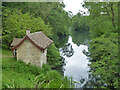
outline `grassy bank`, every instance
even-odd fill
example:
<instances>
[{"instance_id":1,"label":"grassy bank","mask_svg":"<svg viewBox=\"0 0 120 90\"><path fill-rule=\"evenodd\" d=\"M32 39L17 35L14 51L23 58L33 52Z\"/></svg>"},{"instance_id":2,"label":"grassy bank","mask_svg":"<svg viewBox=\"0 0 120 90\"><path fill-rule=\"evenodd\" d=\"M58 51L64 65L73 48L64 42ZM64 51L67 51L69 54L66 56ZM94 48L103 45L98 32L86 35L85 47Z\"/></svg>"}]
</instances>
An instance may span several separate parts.
<instances>
[{"instance_id":1,"label":"grassy bank","mask_svg":"<svg viewBox=\"0 0 120 90\"><path fill-rule=\"evenodd\" d=\"M34 87L39 88L69 88L70 86L70 81L66 78L68 77L63 77L58 71L52 70L51 69L47 63L45 66L44 64L42 69L35 66L33 66L29 64L25 64L25 63L21 61L17 61L13 56L12 58L12 54L11 51L7 50L2 50L2 88L36 88Z\"/></svg>"}]
</instances>

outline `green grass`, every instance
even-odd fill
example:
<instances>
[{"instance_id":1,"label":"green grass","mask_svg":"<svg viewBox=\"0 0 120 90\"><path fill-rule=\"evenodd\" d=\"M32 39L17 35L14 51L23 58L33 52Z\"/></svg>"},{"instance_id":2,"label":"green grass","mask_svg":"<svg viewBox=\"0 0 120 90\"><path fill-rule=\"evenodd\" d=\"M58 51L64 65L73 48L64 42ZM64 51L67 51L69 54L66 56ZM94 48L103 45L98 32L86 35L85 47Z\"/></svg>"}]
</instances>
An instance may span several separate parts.
<instances>
[{"instance_id":1,"label":"green grass","mask_svg":"<svg viewBox=\"0 0 120 90\"><path fill-rule=\"evenodd\" d=\"M6 87L10 88L8 87L12 88L16 88L15 87L19 88L19 87L23 88L27 87L31 88L34 87L33 82L33 81L36 76L29 71L30 69L28 71L27 67L28 69L28 65L25 65L25 63L18 61L16 61L16 59L11 57L7 58L9 57L3 57L2 60L2 77L3 87L6 88L4 87L8 88Z\"/></svg>"},{"instance_id":2,"label":"green grass","mask_svg":"<svg viewBox=\"0 0 120 90\"><path fill-rule=\"evenodd\" d=\"M69 88L70 86L70 82L67 78L62 76L59 72L54 70L54 71L50 69L49 65L43 65L43 68L42 69L38 67L30 65L31 64L25 64L25 63L21 61L17 61L16 59L12 57L7 57L3 55L5 55L12 56L11 51L7 50L2 50L3 57L2 58L2 88L34 88L35 86L39 88L61 88L59 87L65 88Z\"/></svg>"},{"instance_id":3,"label":"green grass","mask_svg":"<svg viewBox=\"0 0 120 90\"><path fill-rule=\"evenodd\" d=\"M1 53L0 51L0 54L11 56L12 56L12 51L4 49L3 48Z\"/></svg>"}]
</instances>

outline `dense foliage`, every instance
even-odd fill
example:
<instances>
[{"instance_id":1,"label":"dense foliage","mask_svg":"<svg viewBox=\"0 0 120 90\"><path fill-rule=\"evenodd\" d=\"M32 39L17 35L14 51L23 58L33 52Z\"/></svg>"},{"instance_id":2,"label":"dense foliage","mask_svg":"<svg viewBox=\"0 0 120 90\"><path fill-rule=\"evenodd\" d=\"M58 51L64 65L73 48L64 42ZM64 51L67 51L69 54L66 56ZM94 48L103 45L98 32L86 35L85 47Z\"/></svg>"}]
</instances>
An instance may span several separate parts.
<instances>
[{"instance_id":1,"label":"dense foliage","mask_svg":"<svg viewBox=\"0 0 120 90\"><path fill-rule=\"evenodd\" d=\"M69 17L67 16L72 16L70 12L68 13L62 9L66 6L62 3L60 4L59 2L53 3L48 2L46 3L24 3L26 2L16 3L10 2L8 3L3 3L3 7L2 24L3 22L2 31L3 29L2 36L3 37L2 44L3 48L10 49L10 43L12 42L13 38L23 38L25 35L25 30L30 27L31 31L31 32L42 31L50 38L53 39L55 44L53 44L48 48L48 52L47 57L49 66L44 66L42 70L36 67L28 65L26 65L22 62L16 62L16 60L12 58L5 58L4 56L3 67L3 87L37 87L44 87L42 88L49 87L54 87L58 88L63 87L69 87L69 83L71 83L66 79L68 78L63 78L57 71L53 71L49 68L56 69L58 69L62 64L61 58L58 50L57 47L59 47L60 42L59 41L60 38L69 34L69 27L71 24L71 20L72 18L72 30L78 33L78 31L88 31L90 32L91 40L89 44L89 48L91 60L90 59L91 64L90 64L92 75L97 78L95 83L99 84L100 85L96 87L107 87L118 88L119 84L118 82L120 73L119 75L118 69L119 65L118 51L118 38L120 38L118 35L118 3L108 2L101 3L99 2L87 2L82 6L89 9L90 15L88 16L83 16L80 12L76 15L71 18ZM78 47L82 42L78 42L78 39L82 38L79 34L79 37L73 37L73 42L77 43ZM63 42L67 41L68 38L63 40ZM74 36L75 33L71 34ZM30 83L33 82L35 83Z\"/></svg>"},{"instance_id":2,"label":"dense foliage","mask_svg":"<svg viewBox=\"0 0 120 90\"><path fill-rule=\"evenodd\" d=\"M87 18L87 22L85 23L89 24L90 28L90 34L92 38L92 40L90 42L89 50L91 53L90 57L92 58L90 66L91 66L91 70L94 77L95 76L97 79L97 84L98 82L100 86L98 87L102 87L104 86L114 88L118 88L119 85L118 84L119 74L118 69L119 65L118 58L118 3L108 2L104 3L88 2L90 3L85 3L85 5L84 6L88 8L90 12L90 16L88 17Z\"/></svg>"},{"instance_id":3,"label":"dense foliage","mask_svg":"<svg viewBox=\"0 0 120 90\"><path fill-rule=\"evenodd\" d=\"M3 2L2 23L2 31L3 29L2 36L2 47L8 49L10 49L10 45L13 40L13 38L22 38L26 35L25 34L26 29L31 29L31 33L39 31L41 31L54 41L54 46L52 45L48 50L48 59L49 63L51 66L51 68L53 68L61 66L61 60L62 60L60 56L57 48L56 47L56 46L59 47L59 39L61 36L65 36L69 34L68 28L69 28L70 23L70 19L67 12L63 10L64 6L64 4L62 3L60 4L59 2L53 3L51 2L50 4L49 2L43 3L39 2L39 3L30 2L32 3L26 2L27 3L21 2L8 2L10 3L5 2L4 4ZM53 59L55 59L56 62L53 63Z\"/></svg>"},{"instance_id":4,"label":"dense foliage","mask_svg":"<svg viewBox=\"0 0 120 90\"><path fill-rule=\"evenodd\" d=\"M64 4L64 3L57 2L51 3L53 2L45 2L47 3L39 2L36 3L32 2L6 2L2 3L2 47L5 49L10 49L10 45L13 40L13 38L22 38L24 37L26 33L25 34L26 29L31 29L31 33L41 31L55 42L48 48L47 58L48 62L48 65L46 69L44 66L42 70L36 67L30 65L26 65L22 62L16 62L16 60L12 58L8 57L9 58L3 58L4 62L3 63L3 87L9 88L13 88L18 87L16 88L23 87L28 87L26 88L34 87L38 87L47 88L52 87L59 88L66 87L70 87L69 85L69 81L65 78L62 77L59 72L50 70L52 69L56 70L54 69L60 70L63 62L58 50L59 44L58 42L60 37L68 35L69 33L68 29L70 24L70 18L68 17L68 13L64 10L63 9L65 5ZM35 81L34 80L38 80L34 82L36 83L31 83ZM38 86L36 86L32 84L36 84ZM49 65L49 69L48 67Z\"/></svg>"},{"instance_id":5,"label":"dense foliage","mask_svg":"<svg viewBox=\"0 0 120 90\"><path fill-rule=\"evenodd\" d=\"M48 52L47 57L48 63L52 69L55 69L60 70L61 69L62 71L61 66L62 68L62 63L65 62L61 60L63 60L60 56L58 49L56 48L54 44L53 44L48 48Z\"/></svg>"},{"instance_id":6,"label":"dense foliage","mask_svg":"<svg viewBox=\"0 0 120 90\"><path fill-rule=\"evenodd\" d=\"M83 16L82 13L81 15L79 11L77 14L78 15L73 16L72 19L72 30L75 31L83 32L84 31L89 31L90 27L89 29L89 25L87 25L86 21L87 23L87 21L86 17L88 16Z\"/></svg>"},{"instance_id":7,"label":"dense foliage","mask_svg":"<svg viewBox=\"0 0 120 90\"><path fill-rule=\"evenodd\" d=\"M52 39L53 39L55 44L57 44L56 38L57 39L58 39L62 36L65 36L70 33L69 32L68 30L70 29L68 29L70 25L70 18L68 17L68 13L64 10L62 9L65 7L64 3L54 2L55 3L49 2L41 2L43 3L39 2L35 3L36 2L26 2L28 3L22 2L10 2L8 3L3 3L3 6L10 8L16 8L18 10L22 10L20 11L24 14L28 13L39 20L39 21L38 23L40 22L39 17L40 17L44 20L45 24L49 25L53 28L52 31ZM28 26L27 28L29 28Z\"/></svg>"},{"instance_id":8,"label":"dense foliage","mask_svg":"<svg viewBox=\"0 0 120 90\"><path fill-rule=\"evenodd\" d=\"M42 18L40 17L36 18L31 15L28 13L23 14L20 10L7 8L5 7L3 7L3 18L2 20L3 22L2 26L3 24L2 40L3 49L4 48L9 49L10 47L11 41L12 43L13 38L22 38L24 37L26 33L25 32L27 28L30 28L31 30L31 34L32 32L43 31L47 36L51 36L51 29L53 29L48 26L50 25L45 25L45 24Z\"/></svg>"}]
</instances>

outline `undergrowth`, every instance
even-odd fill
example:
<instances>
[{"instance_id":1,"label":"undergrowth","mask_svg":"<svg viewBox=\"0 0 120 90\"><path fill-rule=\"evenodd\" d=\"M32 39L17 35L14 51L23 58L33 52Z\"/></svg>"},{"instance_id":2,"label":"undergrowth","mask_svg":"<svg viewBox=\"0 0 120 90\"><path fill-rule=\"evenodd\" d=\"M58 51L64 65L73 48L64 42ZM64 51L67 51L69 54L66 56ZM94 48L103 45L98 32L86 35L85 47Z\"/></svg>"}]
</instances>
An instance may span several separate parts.
<instances>
[{"instance_id":1,"label":"undergrowth","mask_svg":"<svg viewBox=\"0 0 120 90\"><path fill-rule=\"evenodd\" d=\"M19 60L18 62L15 58L11 57L2 57L2 88L69 88L70 86L70 82L67 77L63 77L58 71L54 70L52 70L48 64L43 65L42 69L36 66L34 66L30 64L26 64L23 62ZM3 50L2 54L6 55L10 55L11 52L7 50Z\"/></svg>"}]
</instances>

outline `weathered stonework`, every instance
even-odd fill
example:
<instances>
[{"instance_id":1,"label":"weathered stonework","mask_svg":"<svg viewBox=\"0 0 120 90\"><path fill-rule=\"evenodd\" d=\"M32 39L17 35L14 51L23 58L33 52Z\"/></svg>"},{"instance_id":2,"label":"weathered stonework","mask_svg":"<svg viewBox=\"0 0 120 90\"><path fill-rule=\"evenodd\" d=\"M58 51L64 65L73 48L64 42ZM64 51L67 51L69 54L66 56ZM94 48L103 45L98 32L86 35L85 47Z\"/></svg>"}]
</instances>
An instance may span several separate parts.
<instances>
[{"instance_id":1,"label":"weathered stonework","mask_svg":"<svg viewBox=\"0 0 120 90\"><path fill-rule=\"evenodd\" d=\"M45 34L40 31L41 32L30 33L30 29L27 29L26 31L26 35L22 38L14 38L12 43L11 44L12 49L11 49L13 52L13 56L17 58L17 60L21 60L25 62L26 64L31 63L33 65L35 65L42 68L42 65L47 63L47 59L46 57L48 45L49 47L53 42L52 40L48 38Z\"/></svg>"},{"instance_id":2,"label":"weathered stonework","mask_svg":"<svg viewBox=\"0 0 120 90\"><path fill-rule=\"evenodd\" d=\"M47 63L47 57L46 59L47 49L44 50L44 52L39 49L34 45L32 44L30 40L26 39L17 49L17 60L23 60L26 64L31 63L33 65L34 65L38 66L42 68L42 65Z\"/></svg>"}]
</instances>

